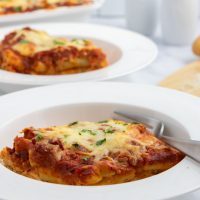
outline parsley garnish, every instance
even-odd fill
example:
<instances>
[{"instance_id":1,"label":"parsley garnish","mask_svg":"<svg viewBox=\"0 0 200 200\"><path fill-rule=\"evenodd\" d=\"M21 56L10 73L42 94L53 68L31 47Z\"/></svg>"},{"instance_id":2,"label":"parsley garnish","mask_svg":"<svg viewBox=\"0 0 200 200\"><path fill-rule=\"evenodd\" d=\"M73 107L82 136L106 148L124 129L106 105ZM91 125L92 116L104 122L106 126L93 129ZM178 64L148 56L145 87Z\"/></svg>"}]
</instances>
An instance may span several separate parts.
<instances>
[{"instance_id":1,"label":"parsley garnish","mask_svg":"<svg viewBox=\"0 0 200 200\"><path fill-rule=\"evenodd\" d=\"M104 121L100 121L97 123L108 123L108 120L102 120Z\"/></svg>"},{"instance_id":2,"label":"parsley garnish","mask_svg":"<svg viewBox=\"0 0 200 200\"><path fill-rule=\"evenodd\" d=\"M78 124L78 121L74 121L76 122L73 122L69 124L68 125L68 126L72 126Z\"/></svg>"},{"instance_id":3,"label":"parsley garnish","mask_svg":"<svg viewBox=\"0 0 200 200\"><path fill-rule=\"evenodd\" d=\"M135 122L131 122L131 124L141 124L141 123L134 121Z\"/></svg>"},{"instance_id":4,"label":"parsley garnish","mask_svg":"<svg viewBox=\"0 0 200 200\"><path fill-rule=\"evenodd\" d=\"M12 9L16 12L21 12L22 11L22 7L15 7Z\"/></svg>"},{"instance_id":5,"label":"parsley garnish","mask_svg":"<svg viewBox=\"0 0 200 200\"><path fill-rule=\"evenodd\" d=\"M91 158L89 157L83 157L84 162L85 161L87 161Z\"/></svg>"},{"instance_id":6,"label":"parsley garnish","mask_svg":"<svg viewBox=\"0 0 200 200\"><path fill-rule=\"evenodd\" d=\"M84 39L72 39L71 42L76 44L79 45L86 45L90 42Z\"/></svg>"},{"instance_id":7,"label":"parsley garnish","mask_svg":"<svg viewBox=\"0 0 200 200\"><path fill-rule=\"evenodd\" d=\"M104 131L104 133L109 134L114 133L114 131L115 131L113 127L109 126L111 127L106 128Z\"/></svg>"},{"instance_id":8,"label":"parsley garnish","mask_svg":"<svg viewBox=\"0 0 200 200\"><path fill-rule=\"evenodd\" d=\"M90 41L85 39L83 39L83 40L85 44L86 45L90 44Z\"/></svg>"},{"instance_id":9,"label":"parsley garnish","mask_svg":"<svg viewBox=\"0 0 200 200\"><path fill-rule=\"evenodd\" d=\"M72 39L73 40L71 41L76 43L80 40L78 39Z\"/></svg>"},{"instance_id":10,"label":"parsley garnish","mask_svg":"<svg viewBox=\"0 0 200 200\"><path fill-rule=\"evenodd\" d=\"M27 40L20 40L21 45L22 44L24 44L31 43Z\"/></svg>"},{"instance_id":11,"label":"parsley garnish","mask_svg":"<svg viewBox=\"0 0 200 200\"><path fill-rule=\"evenodd\" d=\"M79 135L82 135L82 133L87 133L93 135L97 135L97 132L87 129L82 129L79 133Z\"/></svg>"},{"instance_id":12,"label":"parsley garnish","mask_svg":"<svg viewBox=\"0 0 200 200\"><path fill-rule=\"evenodd\" d=\"M97 146L99 146L106 142L106 138L105 138L101 140L98 140L96 143Z\"/></svg>"},{"instance_id":13,"label":"parsley garnish","mask_svg":"<svg viewBox=\"0 0 200 200\"><path fill-rule=\"evenodd\" d=\"M37 134L35 137L36 142L37 141L40 141L44 138L41 134Z\"/></svg>"},{"instance_id":14,"label":"parsley garnish","mask_svg":"<svg viewBox=\"0 0 200 200\"><path fill-rule=\"evenodd\" d=\"M71 144L74 146L72 147L78 148L81 146L77 143Z\"/></svg>"},{"instance_id":15,"label":"parsley garnish","mask_svg":"<svg viewBox=\"0 0 200 200\"><path fill-rule=\"evenodd\" d=\"M57 40L55 40L53 41L55 45L65 45L65 42Z\"/></svg>"}]
</instances>

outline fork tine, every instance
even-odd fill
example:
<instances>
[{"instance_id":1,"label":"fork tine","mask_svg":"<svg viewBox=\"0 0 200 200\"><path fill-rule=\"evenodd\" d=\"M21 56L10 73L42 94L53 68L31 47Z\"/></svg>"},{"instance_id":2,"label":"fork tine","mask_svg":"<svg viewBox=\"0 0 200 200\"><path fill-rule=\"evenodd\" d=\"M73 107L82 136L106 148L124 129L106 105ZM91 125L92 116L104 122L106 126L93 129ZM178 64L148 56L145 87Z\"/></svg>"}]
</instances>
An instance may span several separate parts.
<instances>
[{"instance_id":1,"label":"fork tine","mask_svg":"<svg viewBox=\"0 0 200 200\"><path fill-rule=\"evenodd\" d=\"M156 136L161 136L163 134L164 128L164 124L160 121L156 119L149 117L145 117L139 114L132 114L121 111L114 111L114 113L118 115L134 121L142 123L148 127Z\"/></svg>"},{"instance_id":2,"label":"fork tine","mask_svg":"<svg viewBox=\"0 0 200 200\"><path fill-rule=\"evenodd\" d=\"M133 121L142 123L151 128L153 128L153 127L150 122L149 119L150 118L144 118L142 115L134 114L131 113L131 114L120 111L114 111L114 113L118 115L129 119Z\"/></svg>"}]
</instances>

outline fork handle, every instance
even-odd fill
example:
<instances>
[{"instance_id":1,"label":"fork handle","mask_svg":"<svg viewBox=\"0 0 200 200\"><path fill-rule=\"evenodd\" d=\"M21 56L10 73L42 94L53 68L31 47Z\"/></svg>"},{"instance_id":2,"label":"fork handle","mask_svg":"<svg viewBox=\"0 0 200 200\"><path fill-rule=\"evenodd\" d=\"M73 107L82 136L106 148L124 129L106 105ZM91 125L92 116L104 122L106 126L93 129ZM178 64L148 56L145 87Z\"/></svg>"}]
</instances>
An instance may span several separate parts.
<instances>
[{"instance_id":1,"label":"fork handle","mask_svg":"<svg viewBox=\"0 0 200 200\"><path fill-rule=\"evenodd\" d=\"M177 138L163 135L159 138L163 141L167 143L176 148L184 153L188 156L200 163L200 141L190 140L192 139L187 139Z\"/></svg>"}]
</instances>

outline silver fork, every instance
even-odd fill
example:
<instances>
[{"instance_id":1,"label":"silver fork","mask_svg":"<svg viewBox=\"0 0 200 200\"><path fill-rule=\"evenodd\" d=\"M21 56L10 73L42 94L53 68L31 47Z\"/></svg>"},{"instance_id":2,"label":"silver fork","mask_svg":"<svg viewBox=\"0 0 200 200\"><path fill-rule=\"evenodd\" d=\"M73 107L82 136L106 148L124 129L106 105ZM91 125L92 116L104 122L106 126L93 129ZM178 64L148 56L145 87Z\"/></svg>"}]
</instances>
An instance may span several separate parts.
<instances>
[{"instance_id":1,"label":"silver fork","mask_svg":"<svg viewBox=\"0 0 200 200\"><path fill-rule=\"evenodd\" d=\"M200 141L193 140L189 139L185 139L179 138L163 135L164 130L165 126L164 123L156 119L150 117L146 117L142 116L143 115L129 113L121 111L114 111L114 113L125 118L132 120L133 122L137 122L142 123L157 137L168 144L176 148L184 153L191 158L200 163Z\"/></svg>"}]
</instances>

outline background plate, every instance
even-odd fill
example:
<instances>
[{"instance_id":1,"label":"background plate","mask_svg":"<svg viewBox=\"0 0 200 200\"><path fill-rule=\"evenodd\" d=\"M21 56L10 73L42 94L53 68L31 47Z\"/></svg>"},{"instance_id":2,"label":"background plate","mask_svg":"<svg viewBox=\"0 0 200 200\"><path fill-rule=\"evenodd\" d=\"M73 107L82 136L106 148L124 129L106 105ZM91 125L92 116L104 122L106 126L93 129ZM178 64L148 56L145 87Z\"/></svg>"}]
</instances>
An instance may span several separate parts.
<instances>
[{"instance_id":1,"label":"background plate","mask_svg":"<svg viewBox=\"0 0 200 200\"><path fill-rule=\"evenodd\" d=\"M113 28L106 26L96 25L92 24L70 23L44 23L42 24L35 24L18 26L14 26L7 28L2 28L0 34L0 39L2 39L6 34L15 29L26 26L29 26L36 29L43 30L47 32L51 35L78 38L84 38L91 39L100 47L104 50L108 57L110 65L105 68L89 72L82 73L70 75L55 75L51 76L33 75L28 75L16 73L12 73L4 70L0 70L0 79L1 87L5 90L15 90L15 87L20 86L16 89L21 89L29 87L67 82L94 81L107 80L129 74L130 73L135 72L143 68L148 66L155 58L157 54L157 47L152 41L145 37L136 33L117 28Z\"/></svg>"},{"instance_id":2,"label":"background plate","mask_svg":"<svg viewBox=\"0 0 200 200\"><path fill-rule=\"evenodd\" d=\"M104 2L104 0L95 0L92 4L76 6L68 7L60 7L53 9L44 9L36 10L31 12L17 13L4 15L0 15L0 25L2 25L6 26L9 24L13 24L26 22L39 21L55 21L59 19L59 21L63 19L63 20L68 21L84 21L88 19L88 18L92 13L94 11L102 6Z\"/></svg>"}]
</instances>

